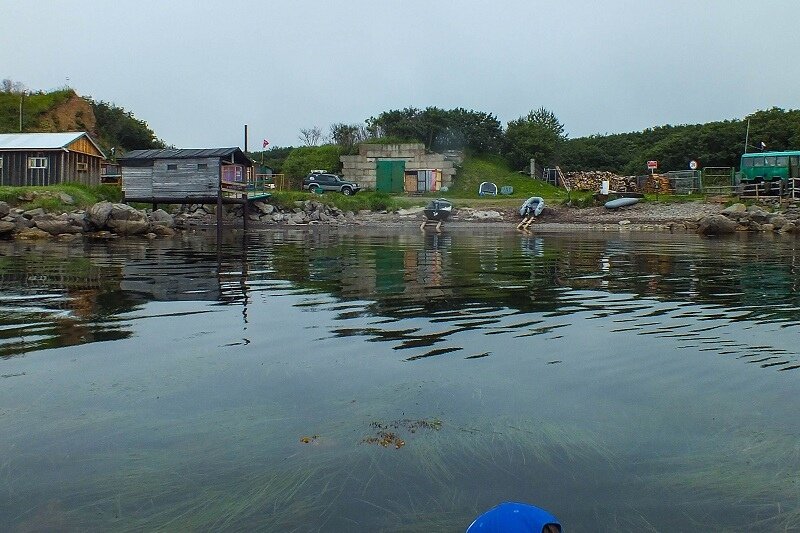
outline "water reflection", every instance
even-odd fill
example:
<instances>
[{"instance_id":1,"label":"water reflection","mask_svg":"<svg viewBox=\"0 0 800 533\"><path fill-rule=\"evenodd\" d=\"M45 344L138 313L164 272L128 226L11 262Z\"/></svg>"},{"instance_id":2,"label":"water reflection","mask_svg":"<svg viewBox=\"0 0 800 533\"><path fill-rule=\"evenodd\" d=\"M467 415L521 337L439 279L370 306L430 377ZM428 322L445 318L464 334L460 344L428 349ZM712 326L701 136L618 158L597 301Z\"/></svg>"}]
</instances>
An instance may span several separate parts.
<instances>
[{"instance_id":1,"label":"water reflection","mask_svg":"<svg viewBox=\"0 0 800 533\"><path fill-rule=\"evenodd\" d=\"M332 295L340 301L360 301L355 307L342 307L340 320L366 315L408 320L424 317L439 328L394 328L383 322L364 328L332 327L336 336L357 335L394 342L397 350L437 347L406 356L412 360L459 351L463 346L441 346L461 332L478 330L484 334L526 336L552 333L560 324L516 320L513 315L535 312L558 318L587 312L587 319L615 316L615 333L668 336L684 339L688 346L720 340L707 334L708 322L775 323L792 329L800 318L797 246L795 240L765 241L749 239L710 241L687 236L530 235L451 233L439 234L313 233L299 231L251 233L247 239L232 237L220 247L205 238L188 238L177 244L164 241L115 241L75 245L44 243L4 243L0 272L0 354L5 357L32 350L129 337L132 314L148 301L208 301L241 306L245 324L250 292L281 289ZM784 349L729 341L719 351L768 368L797 369L796 356ZM667 306L654 306L652 302L670 302Z\"/></svg>"}]
</instances>

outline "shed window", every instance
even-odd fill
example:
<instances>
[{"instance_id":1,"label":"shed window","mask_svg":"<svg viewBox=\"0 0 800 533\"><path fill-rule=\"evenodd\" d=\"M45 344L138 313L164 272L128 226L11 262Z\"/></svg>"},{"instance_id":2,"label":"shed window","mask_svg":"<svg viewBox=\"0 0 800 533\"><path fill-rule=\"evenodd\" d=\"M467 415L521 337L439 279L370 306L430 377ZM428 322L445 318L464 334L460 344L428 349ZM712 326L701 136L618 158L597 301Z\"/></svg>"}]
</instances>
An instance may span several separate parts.
<instances>
[{"instance_id":1,"label":"shed window","mask_svg":"<svg viewBox=\"0 0 800 533\"><path fill-rule=\"evenodd\" d=\"M88 169L88 164L84 162L78 162L76 165L76 170L81 171L87 171Z\"/></svg>"},{"instance_id":2,"label":"shed window","mask_svg":"<svg viewBox=\"0 0 800 533\"><path fill-rule=\"evenodd\" d=\"M168 170L172 171L177 170L177 164L167 164L167 170Z\"/></svg>"},{"instance_id":3,"label":"shed window","mask_svg":"<svg viewBox=\"0 0 800 533\"><path fill-rule=\"evenodd\" d=\"M42 169L47 168L47 158L43 157L30 157L28 160L28 169Z\"/></svg>"},{"instance_id":4,"label":"shed window","mask_svg":"<svg viewBox=\"0 0 800 533\"><path fill-rule=\"evenodd\" d=\"M4 158L0 157L0 171L3 167L3 159Z\"/></svg>"},{"instance_id":5,"label":"shed window","mask_svg":"<svg viewBox=\"0 0 800 533\"><path fill-rule=\"evenodd\" d=\"M776 160L776 165L782 167L788 166L788 157L786 156L778 156Z\"/></svg>"},{"instance_id":6,"label":"shed window","mask_svg":"<svg viewBox=\"0 0 800 533\"><path fill-rule=\"evenodd\" d=\"M206 163L198 163L197 165L197 169L200 170L205 170L208 168L208 164Z\"/></svg>"}]
</instances>

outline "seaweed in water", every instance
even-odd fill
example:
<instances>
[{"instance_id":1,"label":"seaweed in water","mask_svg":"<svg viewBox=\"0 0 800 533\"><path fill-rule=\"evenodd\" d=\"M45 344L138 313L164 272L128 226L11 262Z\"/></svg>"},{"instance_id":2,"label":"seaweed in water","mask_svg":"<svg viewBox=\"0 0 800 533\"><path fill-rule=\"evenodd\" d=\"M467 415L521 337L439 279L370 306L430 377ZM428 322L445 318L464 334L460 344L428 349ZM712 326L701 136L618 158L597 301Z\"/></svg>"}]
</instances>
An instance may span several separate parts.
<instances>
[{"instance_id":1,"label":"seaweed in water","mask_svg":"<svg viewBox=\"0 0 800 533\"><path fill-rule=\"evenodd\" d=\"M402 419L387 423L374 421L369 426L378 431L376 435L363 438L362 443L379 445L383 447L393 446L396 450L402 447L407 443L397 432L405 432L413 434L420 430L429 430L438 431L442 427L442 422L437 419L419 419L415 420L409 419Z\"/></svg>"}]
</instances>

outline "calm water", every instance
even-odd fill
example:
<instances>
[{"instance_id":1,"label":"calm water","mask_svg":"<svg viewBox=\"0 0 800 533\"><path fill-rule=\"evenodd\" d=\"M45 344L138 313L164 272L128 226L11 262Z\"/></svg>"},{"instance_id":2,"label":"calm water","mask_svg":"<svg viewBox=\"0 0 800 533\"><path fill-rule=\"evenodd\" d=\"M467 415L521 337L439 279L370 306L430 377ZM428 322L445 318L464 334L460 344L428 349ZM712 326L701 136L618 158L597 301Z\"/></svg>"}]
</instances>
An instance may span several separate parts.
<instances>
[{"instance_id":1,"label":"calm water","mask_svg":"<svg viewBox=\"0 0 800 533\"><path fill-rule=\"evenodd\" d=\"M553 511L569 531L654 530L779 530L800 528L800 356L800 244L792 239L703 240L690 235L578 234L527 236L466 231L427 236L417 231L323 231L269 231L232 238L219 249L202 236L169 243L136 241L83 244L0 243L0 530L187 530L462 531L478 513L505 499L532 502Z\"/></svg>"}]
</instances>

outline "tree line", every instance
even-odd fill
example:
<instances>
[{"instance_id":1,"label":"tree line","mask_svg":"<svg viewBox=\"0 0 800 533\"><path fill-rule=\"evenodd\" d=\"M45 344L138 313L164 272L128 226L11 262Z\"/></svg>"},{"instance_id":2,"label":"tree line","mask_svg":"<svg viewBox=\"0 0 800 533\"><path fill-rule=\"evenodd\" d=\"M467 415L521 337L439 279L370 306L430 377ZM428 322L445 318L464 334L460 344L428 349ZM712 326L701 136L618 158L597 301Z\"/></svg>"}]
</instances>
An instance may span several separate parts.
<instances>
[{"instance_id":1,"label":"tree line","mask_svg":"<svg viewBox=\"0 0 800 533\"><path fill-rule=\"evenodd\" d=\"M552 111L541 107L503 125L494 114L460 108L447 110L436 107L408 108L385 111L358 124L334 123L326 134L318 127L301 130L301 149L274 148L260 155L275 169L289 173L302 173L311 157L320 168L337 169L339 155L354 153L361 142L421 142L431 151L463 150L469 155L500 155L514 170L527 171L532 158L541 166L559 165L563 170L605 170L624 175L644 174L648 160L658 160L660 170L685 170L693 159L702 166L737 167L748 138L747 151L800 149L800 110L771 109L758 111L741 119L727 120L691 125L664 125L635 132L568 138L564 125ZM320 145L327 147L319 152Z\"/></svg>"},{"instance_id":2,"label":"tree line","mask_svg":"<svg viewBox=\"0 0 800 533\"><path fill-rule=\"evenodd\" d=\"M112 103L101 101L96 101L90 96L80 97L69 87L47 92L28 90L23 83L6 78L0 81L0 133L18 133L21 125L23 132L35 132L53 130L59 126L48 123L47 119L55 109L74 98L80 98L90 105L94 120L87 116L89 112L78 111L73 118L76 126L86 129L96 139L108 156L114 153L118 155L133 149L164 148L166 143L159 139L145 121L137 118L129 111Z\"/></svg>"}]
</instances>

